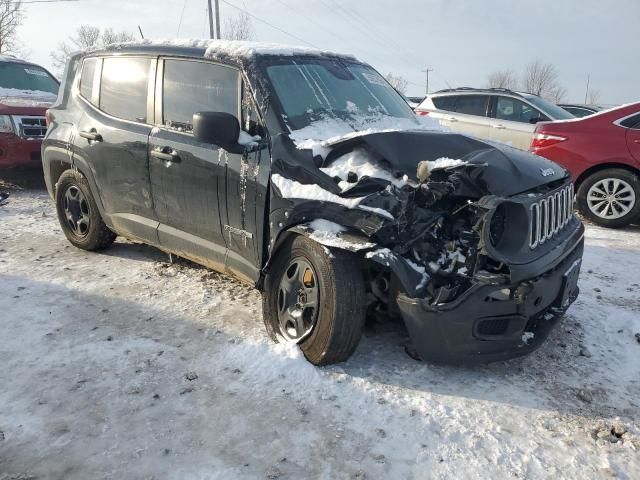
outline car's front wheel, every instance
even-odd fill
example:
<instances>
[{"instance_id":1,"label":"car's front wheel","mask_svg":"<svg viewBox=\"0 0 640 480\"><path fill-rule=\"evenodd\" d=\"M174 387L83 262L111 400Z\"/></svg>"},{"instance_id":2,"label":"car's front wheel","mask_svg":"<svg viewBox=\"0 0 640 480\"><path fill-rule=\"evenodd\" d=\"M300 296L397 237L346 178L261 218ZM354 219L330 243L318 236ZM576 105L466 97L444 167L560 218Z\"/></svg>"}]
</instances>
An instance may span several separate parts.
<instances>
[{"instance_id":1,"label":"car's front wheel","mask_svg":"<svg viewBox=\"0 0 640 480\"><path fill-rule=\"evenodd\" d=\"M582 214L595 223L602 226L614 228L625 226L640 217L640 180L637 175L627 170L613 168L597 172L586 178L579 187L577 195L578 207Z\"/></svg>"},{"instance_id":2,"label":"car's front wheel","mask_svg":"<svg viewBox=\"0 0 640 480\"><path fill-rule=\"evenodd\" d=\"M297 342L305 356L312 364L323 365L344 361L353 353L360 339L365 319L366 306L364 280L357 259L351 254L338 250L331 250L303 236L296 236L286 242L279 250L265 279L263 295L263 311L265 326L272 339L279 342Z\"/></svg>"},{"instance_id":3,"label":"car's front wheel","mask_svg":"<svg viewBox=\"0 0 640 480\"><path fill-rule=\"evenodd\" d=\"M67 170L60 177L56 185L56 206L58 218L63 231L68 240L76 247L86 250L102 250L112 244L117 236L105 224L100 214L86 179L82 174L74 170Z\"/></svg>"}]
</instances>

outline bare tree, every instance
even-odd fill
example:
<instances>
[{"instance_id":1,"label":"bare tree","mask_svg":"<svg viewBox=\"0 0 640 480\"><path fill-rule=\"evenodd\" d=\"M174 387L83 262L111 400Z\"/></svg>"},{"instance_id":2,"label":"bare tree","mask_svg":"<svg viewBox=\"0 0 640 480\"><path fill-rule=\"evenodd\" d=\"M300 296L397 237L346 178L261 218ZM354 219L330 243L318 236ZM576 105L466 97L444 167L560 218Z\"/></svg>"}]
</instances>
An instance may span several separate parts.
<instances>
[{"instance_id":1,"label":"bare tree","mask_svg":"<svg viewBox=\"0 0 640 480\"><path fill-rule=\"evenodd\" d=\"M251 40L254 35L253 25L250 16L245 12L240 12L237 16L228 18L225 22L221 37L228 40Z\"/></svg>"},{"instance_id":2,"label":"bare tree","mask_svg":"<svg viewBox=\"0 0 640 480\"><path fill-rule=\"evenodd\" d=\"M513 70L508 69L506 70L499 70L492 73L488 76L487 81L487 88L504 88L512 90L516 90L518 87L518 80L516 75Z\"/></svg>"},{"instance_id":3,"label":"bare tree","mask_svg":"<svg viewBox=\"0 0 640 480\"><path fill-rule=\"evenodd\" d=\"M58 48L51 53L54 67L61 72L64 68L68 59L74 52L93 49L100 48L112 43L135 40L135 36L131 33L124 30L117 32L110 28L102 30L98 27L84 24L80 26L76 31L75 35L68 38L68 41L59 43Z\"/></svg>"},{"instance_id":4,"label":"bare tree","mask_svg":"<svg viewBox=\"0 0 640 480\"><path fill-rule=\"evenodd\" d=\"M408 85L408 81L403 77L399 75L395 75L389 72L384 76L388 83L393 87L400 93L404 95L407 89Z\"/></svg>"},{"instance_id":5,"label":"bare tree","mask_svg":"<svg viewBox=\"0 0 640 480\"><path fill-rule=\"evenodd\" d=\"M536 60L527 65L523 78L522 84L525 91L536 94L556 103L564 101L567 93L565 88L559 84L557 71L553 65Z\"/></svg>"},{"instance_id":6,"label":"bare tree","mask_svg":"<svg viewBox=\"0 0 640 480\"><path fill-rule=\"evenodd\" d=\"M567 99L567 92L566 88L560 85L556 85L556 86L550 89L547 93L543 95L546 99L556 104L561 103L565 103Z\"/></svg>"},{"instance_id":7,"label":"bare tree","mask_svg":"<svg viewBox=\"0 0 640 480\"><path fill-rule=\"evenodd\" d=\"M594 89L590 89L588 92L587 99L587 103L591 105L597 105L600 101L600 99L601 95L599 90Z\"/></svg>"},{"instance_id":8,"label":"bare tree","mask_svg":"<svg viewBox=\"0 0 640 480\"><path fill-rule=\"evenodd\" d=\"M8 0L0 0L0 54L5 53L15 52L17 47L17 28L21 25L23 18L20 1Z\"/></svg>"}]
</instances>

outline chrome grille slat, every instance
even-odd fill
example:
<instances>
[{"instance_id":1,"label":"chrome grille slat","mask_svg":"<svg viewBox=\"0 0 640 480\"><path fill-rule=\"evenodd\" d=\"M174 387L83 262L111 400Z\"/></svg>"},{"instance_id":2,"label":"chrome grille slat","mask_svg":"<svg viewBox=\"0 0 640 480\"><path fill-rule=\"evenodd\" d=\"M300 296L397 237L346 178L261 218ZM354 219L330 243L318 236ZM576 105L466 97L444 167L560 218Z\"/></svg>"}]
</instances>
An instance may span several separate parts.
<instances>
[{"instance_id":1,"label":"chrome grille slat","mask_svg":"<svg viewBox=\"0 0 640 480\"><path fill-rule=\"evenodd\" d=\"M45 137L47 129L45 116L14 116L13 118L16 125L18 135L22 138L28 138L41 139Z\"/></svg>"},{"instance_id":2,"label":"chrome grille slat","mask_svg":"<svg viewBox=\"0 0 640 480\"><path fill-rule=\"evenodd\" d=\"M530 205L529 226L529 245L532 250L548 241L561 231L570 221L573 217L574 201L574 184L569 185L535 202Z\"/></svg>"}]
</instances>

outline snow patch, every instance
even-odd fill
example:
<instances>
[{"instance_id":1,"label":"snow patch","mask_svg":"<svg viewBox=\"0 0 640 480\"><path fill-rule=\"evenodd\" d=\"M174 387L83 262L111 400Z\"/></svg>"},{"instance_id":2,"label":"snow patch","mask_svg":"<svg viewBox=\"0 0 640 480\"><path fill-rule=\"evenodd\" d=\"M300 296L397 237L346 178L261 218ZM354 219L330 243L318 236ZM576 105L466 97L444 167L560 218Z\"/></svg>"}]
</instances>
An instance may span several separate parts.
<instances>
[{"instance_id":1,"label":"snow patch","mask_svg":"<svg viewBox=\"0 0 640 480\"><path fill-rule=\"evenodd\" d=\"M522 336L521 339L523 343L528 345L530 341L534 339L535 335L533 332L529 332L525 331Z\"/></svg>"},{"instance_id":2,"label":"snow patch","mask_svg":"<svg viewBox=\"0 0 640 480\"><path fill-rule=\"evenodd\" d=\"M140 41L124 42L111 44L106 48L117 49L128 46L172 46L205 49L204 58L217 58L222 56L244 58L250 58L259 55L293 56L302 55L321 55L338 57L355 60L353 55L339 53L308 47L301 47L275 43L232 40L181 39L145 39Z\"/></svg>"},{"instance_id":3,"label":"snow patch","mask_svg":"<svg viewBox=\"0 0 640 480\"><path fill-rule=\"evenodd\" d=\"M427 165L430 171L438 169L443 169L457 167L462 166L467 164L467 162L458 159L454 159L446 157L442 157L432 161L427 161Z\"/></svg>"},{"instance_id":4,"label":"snow patch","mask_svg":"<svg viewBox=\"0 0 640 480\"><path fill-rule=\"evenodd\" d=\"M356 243L340 237L339 234L345 231L345 227L330 221L323 219L317 219L309 223L309 227L313 229L313 233L308 237L325 246L334 247L348 250L355 251L371 248L376 245L372 243Z\"/></svg>"},{"instance_id":5,"label":"snow patch","mask_svg":"<svg viewBox=\"0 0 640 480\"><path fill-rule=\"evenodd\" d=\"M333 118L324 118L313 122L309 125L301 129L291 131L289 135L299 149L311 149L314 156L319 155L325 159L332 145L346 140L375 133L416 130L444 131L437 120L424 118L407 118L393 117L381 114L379 115L354 115L348 120Z\"/></svg>"},{"instance_id":6,"label":"snow patch","mask_svg":"<svg viewBox=\"0 0 640 480\"><path fill-rule=\"evenodd\" d=\"M400 178L396 178L387 170L382 167L379 163L372 159L370 154L364 149L356 149L348 153L339 157L333 161L326 167L319 169L331 177L338 177L342 180L339 184L340 188L344 191L348 190L353 184L347 182L347 177L350 172L357 174L359 178L365 176L382 179L388 181L400 189L409 182L407 174Z\"/></svg>"},{"instance_id":7,"label":"snow patch","mask_svg":"<svg viewBox=\"0 0 640 480\"><path fill-rule=\"evenodd\" d=\"M0 103L8 106L25 107L47 107L54 103L58 95L49 92L36 90L28 90L0 87Z\"/></svg>"},{"instance_id":8,"label":"snow patch","mask_svg":"<svg viewBox=\"0 0 640 480\"><path fill-rule=\"evenodd\" d=\"M303 199L321 201L339 204L351 209L357 207L364 197L348 198L343 198L328 191L315 184L303 184L294 180L288 179L278 174L272 174L271 179L272 183L279 189L282 197L287 198Z\"/></svg>"}]
</instances>

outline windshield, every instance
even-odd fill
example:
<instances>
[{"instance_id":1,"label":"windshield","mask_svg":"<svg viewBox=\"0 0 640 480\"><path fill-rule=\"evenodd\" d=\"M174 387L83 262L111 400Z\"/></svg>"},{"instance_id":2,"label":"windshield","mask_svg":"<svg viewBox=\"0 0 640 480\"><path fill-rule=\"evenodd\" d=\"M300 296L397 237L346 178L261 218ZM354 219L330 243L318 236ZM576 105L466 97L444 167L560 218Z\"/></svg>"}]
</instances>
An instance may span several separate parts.
<instances>
[{"instance_id":1,"label":"windshield","mask_svg":"<svg viewBox=\"0 0 640 480\"><path fill-rule=\"evenodd\" d=\"M540 109L553 120L564 120L577 118L574 115L560 107L552 103L547 101L536 95L523 95L527 100Z\"/></svg>"},{"instance_id":2,"label":"windshield","mask_svg":"<svg viewBox=\"0 0 640 480\"><path fill-rule=\"evenodd\" d=\"M0 62L0 89L14 89L26 91L43 92L57 94L59 85L56 80L42 68L29 64L4 62Z\"/></svg>"},{"instance_id":3,"label":"windshield","mask_svg":"<svg viewBox=\"0 0 640 480\"><path fill-rule=\"evenodd\" d=\"M398 92L393 89L377 71L365 65L337 60L309 58L301 59L280 60L279 63L267 66L266 71L284 113L286 122L291 130L299 130L315 122L338 119L348 123L354 131L362 130L381 120L401 119L418 123L413 112Z\"/></svg>"}]
</instances>

